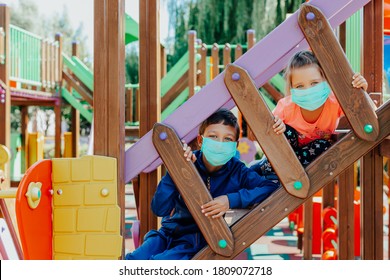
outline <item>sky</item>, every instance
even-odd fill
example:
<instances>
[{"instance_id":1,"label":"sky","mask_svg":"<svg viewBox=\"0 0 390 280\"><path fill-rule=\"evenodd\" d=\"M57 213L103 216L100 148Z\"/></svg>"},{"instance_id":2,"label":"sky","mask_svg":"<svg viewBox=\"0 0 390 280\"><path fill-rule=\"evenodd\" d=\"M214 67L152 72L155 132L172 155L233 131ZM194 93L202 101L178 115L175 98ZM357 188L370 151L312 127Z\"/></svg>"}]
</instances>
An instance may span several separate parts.
<instances>
[{"instance_id":1,"label":"sky","mask_svg":"<svg viewBox=\"0 0 390 280\"><path fill-rule=\"evenodd\" d=\"M30 0L39 6L39 10L42 15L49 16L60 10L65 6L67 6L69 16L75 30L82 21L84 28L84 33L89 37L87 42L91 55L93 52L93 6L94 0ZM165 1L160 1L160 36L162 43L168 34L168 14L164 4ZM139 22L139 0L125 0L125 10L135 21ZM0 3L11 5L13 3L17 3L19 0L0 0Z\"/></svg>"}]
</instances>

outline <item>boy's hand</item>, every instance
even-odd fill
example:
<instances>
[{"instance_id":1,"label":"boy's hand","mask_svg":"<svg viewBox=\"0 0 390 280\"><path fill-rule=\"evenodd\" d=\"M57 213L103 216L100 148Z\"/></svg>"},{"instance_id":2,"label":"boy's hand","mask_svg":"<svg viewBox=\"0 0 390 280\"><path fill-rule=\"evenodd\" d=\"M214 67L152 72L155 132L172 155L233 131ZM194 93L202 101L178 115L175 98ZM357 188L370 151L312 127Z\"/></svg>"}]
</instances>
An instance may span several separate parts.
<instances>
[{"instance_id":1,"label":"boy's hand","mask_svg":"<svg viewBox=\"0 0 390 280\"><path fill-rule=\"evenodd\" d=\"M284 133L286 129L286 127L283 121L277 116L275 116L274 119L275 124L273 125L274 131L275 133L279 135L280 134Z\"/></svg>"},{"instance_id":2,"label":"boy's hand","mask_svg":"<svg viewBox=\"0 0 390 280\"><path fill-rule=\"evenodd\" d=\"M191 159L194 164L196 160L196 156L193 153L191 149L191 147L189 147L185 141L186 140L182 140L184 153L184 157L185 157L187 161L191 161Z\"/></svg>"},{"instance_id":3,"label":"boy's hand","mask_svg":"<svg viewBox=\"0 0 390 280\"><path fill-rule=\"evenodd\" d=\"M368 85L368 84L365 78L359 73L355 73L352 78L354 78L353 79L352 83L353 87L357 88L361 88L365 91L367 91Z\"/></svg>"},{"instance_id":4,"label":"boy's hand","mask_svg":"<svg viewBox=\"0 0 390 280\"><path fill-rule=\"evenodd\" d=\"M227 195L224 195L217 197L211 201L201 206L202 210L202 213L204 213L206 217L218 218L219 217L223 216L229 208L229 201Z\"/></svg>"}]
</instances>

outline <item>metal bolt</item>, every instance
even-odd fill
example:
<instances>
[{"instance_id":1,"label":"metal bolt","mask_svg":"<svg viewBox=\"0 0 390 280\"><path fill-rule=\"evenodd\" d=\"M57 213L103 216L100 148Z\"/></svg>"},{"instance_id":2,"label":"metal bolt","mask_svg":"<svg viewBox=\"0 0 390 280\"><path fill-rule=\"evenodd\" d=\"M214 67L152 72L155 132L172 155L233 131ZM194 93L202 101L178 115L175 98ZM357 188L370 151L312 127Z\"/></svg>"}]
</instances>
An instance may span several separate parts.
<instances>
[{"instance_id":1,"label":"metal bolt","mask_svg":"<svg viewBox=\"0 0 390 280\"><path fill-rule=\"evenodd\" d=\"M306 14L306 19L310 21L314 20L315 18L315 14L312 12L310 12Z\"/></svg>"},{"instance_id":2,"label":"metal bolt","mask_svg":"<svg viewBox=\"0 0 390 280\"><path fill-rule=\"evenodd\" d=\"M296 190L298 190L302 189L302 185L303 186L301 182L299 181L295 181L293 185Z\"/></svg>"},{"instance_id":3,"label":"metal bolt","mask_svg":"<svg viewBox=\"0 0 390 280\"><path fill-rule=\"evenodd\" d=\"M62 195L63 192L62 189L58 189L57 192L58 195Z\"/></svg>"},{"instance_id":4,"label":"metal bolt","mask_svg":"<svg viewBox=\"0 0 390 280\"><path fill-rule=\"evenodd\" d=\"M236 72L232 74L232 80L237 81L240 79L240 74Z\"/></svg>"},{"instance_id":5,"label":"metal bolt","mask_svg":"<svg viewBox=\"0 0 390 280\"><path fill-rule=\"evenodd\" d=\"M163 141L165 141L167 138L167 133L166 132L162 132L159 134L159 138Z\"/></svg>"},{"instance_id":6,"label":"metal bolt","mask_svg":"<svg viewBox=\"0 0 390 280\"><path fill-rule=\"evenodd\" d=\"M364 131L368 134L371 134L373 132L373 128L372 125L368 124L367 123L364 127Z\"/></svg>"}]
</instances>

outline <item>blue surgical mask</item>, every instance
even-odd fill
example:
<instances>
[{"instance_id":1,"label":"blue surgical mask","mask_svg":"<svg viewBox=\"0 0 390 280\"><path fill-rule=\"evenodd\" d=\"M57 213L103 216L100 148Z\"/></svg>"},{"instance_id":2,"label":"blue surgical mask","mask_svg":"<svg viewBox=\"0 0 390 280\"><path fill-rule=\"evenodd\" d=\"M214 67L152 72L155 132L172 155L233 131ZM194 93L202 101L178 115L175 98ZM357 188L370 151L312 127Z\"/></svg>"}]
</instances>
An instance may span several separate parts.
<instances>
[{"instance_id":1,"label":"blue surgical mask","mask_svg":"<svg viewBox=\"0 0 390 280\"><path fill-rule=\"evenodd\" d=\"M201 148L201 150L205 156L208 162L213 166L220 166L226 164L236 153L237 142L221 142L213 140L209 138L201 137L203 138L203 142Z\"/></svg>"},{"instance_id":2,"label":"blue surgical mask","mask_svg":"<svg viewBox=\"0 0 390 280\"><path fill-rule=\"evenodd\" d=\"M292 102L296 103L299 106L307 110L312 111L316 110L324 104L328 98L329 94L330 94L331 90L327 82L324 81L312 87L305 89L291 89L292 98Z\"/></svg>"}]
</instances>

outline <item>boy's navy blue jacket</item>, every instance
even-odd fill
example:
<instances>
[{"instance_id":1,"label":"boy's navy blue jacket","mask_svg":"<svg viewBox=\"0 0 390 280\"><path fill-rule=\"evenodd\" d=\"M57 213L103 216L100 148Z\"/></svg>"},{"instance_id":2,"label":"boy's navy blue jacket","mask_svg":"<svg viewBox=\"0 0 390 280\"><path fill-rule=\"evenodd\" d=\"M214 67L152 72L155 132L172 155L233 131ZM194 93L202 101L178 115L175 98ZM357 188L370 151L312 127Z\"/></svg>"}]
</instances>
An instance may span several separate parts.
<instances>
[{"instance_id":1,"label":"boy's navy blue jacket","mask_svg":"<svg viewBox=\"0 0 390 280\"><path fill-rule=\"evenodd\" d=\"M238 208L246 208L254 204L262 202L265 199L274 191L278 188L278 185L260 176L254 171L249 169L238 159L234 157L219 170L210 174L207 171L202 159L202 151L193 151L197 158L195 165L206 186L208 187L213 198L223 195L227 195L229 200L229 205L231 209ZM162 222L162 230L168 234L174 236L180 236L190 233L196 233L200 231L195 221L187 208L183 199L179 193L170 175L167 173L160 182L152 201L151 206L154 213L158 216L163 217Z\"/></svg>"}]
</instances>

